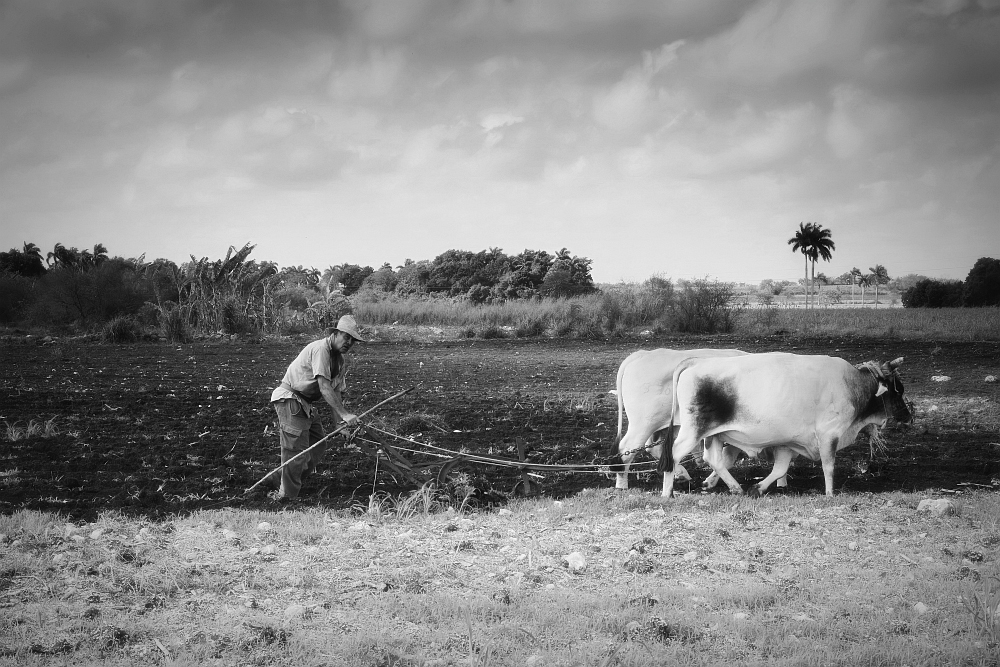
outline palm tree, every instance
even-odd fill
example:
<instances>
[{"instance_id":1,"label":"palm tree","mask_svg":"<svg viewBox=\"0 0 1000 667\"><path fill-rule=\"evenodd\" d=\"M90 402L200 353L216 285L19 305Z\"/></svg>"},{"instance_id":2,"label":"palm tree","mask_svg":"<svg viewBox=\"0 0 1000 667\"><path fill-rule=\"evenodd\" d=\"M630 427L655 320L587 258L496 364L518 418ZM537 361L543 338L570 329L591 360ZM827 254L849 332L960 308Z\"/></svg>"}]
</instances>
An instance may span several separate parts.
<instances>
[{"instance_id":1,"label":"palm tree","mask_svg":"<svg viewBox=\"0 0 1000 667\"><path fill-rule=\"evenodd\" d=\"M75 247L67 248L61 243L56 242L52 251L46 254L46 263L52 268L74 268L78 266L80 262L80 253Z\"/></svg>"},{"instance_id":2,"label":"palm tree","mask_svg":"<svg viewBox=\"0 0 1000 667\"><path fill-rule=\"evenodd\" d=\"M860 274L857 279L858 283L861 288L861 305L863 306L865 302L865 294L866 288L872 285L872 276L864 274Z\"/></svg>"},{"instance_id":3,"label":"palm tree","mask_svg":"<svg viewBox=\"0 0 1000 667\"><path fill-rule=\"evenodd\" d=\"M91 260L94 265L98 266L108 259L109 259L107 248L101 243L94 244Z\"/></svg>"},{"instance_id":4,"label":"palm tree","mask_svg":"<svg viewBox=\"0 0 1000 667\"><path fill-rule=\"evenodd\" d=\"M831 236L831 231L816 223L809 222L800 224L800 228L793 238L788 240L788 244L792 245L793 252L798 251L805 255L806 265L806 276L807 308L809 300L808 296L811 291L811 285L815 283L815 262L821 258L825 261L830 261L835 246ZM810 260L812 264L813 281L809 281L809 264ZM812 304L815 306L815 296Z\"/></svg>"},{"instance_id":5,"label":"palm tree","mask_svg":"<svg viewBox=\"0 0 1000 667\"><path fill-rule=\"evenodd\" d=\"M809 253L812 245L811 241L814 235L814 223L800 223L800 228L795 234L787 243L792 246L792 252L800 252L804 255L805 265L805 276L804 280L806 292L806 307L808 307L809 299Z\"/></svg>"},{"instance_id":6,"label":"palm tree","mask_svg":"<svg viewBox=\"0 0 1000 667\"><path fill-rule=\"evenodd\" d=\"M41 251L36 244L27 242L23 242L23 254L27 257L36 257L40 263L43 258Z\"/></svg>"},{"instance_id":7,"label":"palm tree","mask_svg":"<svg viewBox=\"0 0 1000 667\"><path fill-rule=\"evenodd\" d=\"M821 258L825 261L830 261L832 257L832 253L835 249L835 245L832 240L831 231L822 227L822 225L816 224L813 227L809 252L808 256L812 263L812 281L815 285L815 265L817 260ZM812 303L815 308L815 296Z\"/></svg>"},{"instance_id":8,"label":"palm tree","mask_svg":"<svg viewBox=\"0 0 1000 667\"><path fill-rule=\"evenodd\" d=\"M871 281L875 286L875 298L874 307L877 308L878 300L878 289L880 284L885 284L889 282L890 278L885 267L879 263L874 268L869 268Z\"/></svg>"},{"instance_id":9,"label":"palm tree","mask_svg":"<svg viewBox=\"0 0 1000 667\"><path fill-rule=\"evenodd\" d=\"M855 297L855 286L859 281L863 274L862 274L861 270L854 266L850 271L852 284L852 305Z\"/></svg>"}]
</instances>

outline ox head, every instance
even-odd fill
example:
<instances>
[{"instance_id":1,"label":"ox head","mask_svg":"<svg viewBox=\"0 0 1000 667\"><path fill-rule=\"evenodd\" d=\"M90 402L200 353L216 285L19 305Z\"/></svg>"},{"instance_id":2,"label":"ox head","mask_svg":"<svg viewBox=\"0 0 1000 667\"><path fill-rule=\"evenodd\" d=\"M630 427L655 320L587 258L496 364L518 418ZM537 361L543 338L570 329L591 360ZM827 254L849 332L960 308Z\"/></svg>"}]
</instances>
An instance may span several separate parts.
<instances>
[{"instance_id":1,"label":"ox head","mask_svg":"<svg viewBox=\"0 0 1000 667\"><path fill-rule=\"evenodd\" d=\"M902 357L881 364L878 368L878 373L873 373L880 384L875 396L881 396L886 410L887 415L902 423L908 423L913 419L908 405L904 398L904 388L898 370L903 361Z\"/></svg>"}]
</instances>

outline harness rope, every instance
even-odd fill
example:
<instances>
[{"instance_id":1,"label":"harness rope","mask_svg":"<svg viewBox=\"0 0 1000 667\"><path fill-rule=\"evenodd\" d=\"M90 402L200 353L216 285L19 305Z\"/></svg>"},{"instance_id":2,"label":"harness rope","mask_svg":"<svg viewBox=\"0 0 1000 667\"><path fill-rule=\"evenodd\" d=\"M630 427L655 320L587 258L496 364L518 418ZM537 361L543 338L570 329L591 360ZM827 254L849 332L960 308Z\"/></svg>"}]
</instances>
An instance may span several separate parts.
<instances>
[{"instance_id":1,"label":"harness rope","mask_svg":"<svg viewBox=\"0 0 1000 667\"><path fill-rule=\"evenodd\" d=\"M368 425L363 425L363 428L422 447L442 453L440 454L404 448L399 449L413 453L421 453L442 458L453 457L494 465L499 467L522 468L555 471L590 472L603 473L612 466L621 464L551 464L529 463L454 451L426 443L421 442ZM630 465L641 470L657 463L652 461L648 461Z\"/></svg>"}]
</instances>

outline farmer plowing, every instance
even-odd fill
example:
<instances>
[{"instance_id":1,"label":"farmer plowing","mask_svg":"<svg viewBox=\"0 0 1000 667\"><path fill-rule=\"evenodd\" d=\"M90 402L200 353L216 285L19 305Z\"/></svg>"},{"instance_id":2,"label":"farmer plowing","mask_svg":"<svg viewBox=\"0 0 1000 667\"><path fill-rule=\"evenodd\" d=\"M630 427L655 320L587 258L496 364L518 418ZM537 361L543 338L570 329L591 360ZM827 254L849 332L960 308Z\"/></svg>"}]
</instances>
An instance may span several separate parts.
<instances>
[{"instance_id":1,"label":"farmer plowing","mask_svg":"<svg viewBox=\"0 0 1000 667\"><path fill-rule=\"evenodd\" d=\"M354 318L349 315L343 315L331 335L307 345L289 365L279 386L272 391L271 400L278 417L282 466L264 479L260 486L277 491L279 500L290 500L297 498L301 489L303 476L315 471L326 450L326 435L315 405L322 399L333 409L335 420L349 427L356 426L358 418L343 405L343 393L346 388L346 361L344 356L357 341L364 342Z\"/></svg>"}]
</instances>

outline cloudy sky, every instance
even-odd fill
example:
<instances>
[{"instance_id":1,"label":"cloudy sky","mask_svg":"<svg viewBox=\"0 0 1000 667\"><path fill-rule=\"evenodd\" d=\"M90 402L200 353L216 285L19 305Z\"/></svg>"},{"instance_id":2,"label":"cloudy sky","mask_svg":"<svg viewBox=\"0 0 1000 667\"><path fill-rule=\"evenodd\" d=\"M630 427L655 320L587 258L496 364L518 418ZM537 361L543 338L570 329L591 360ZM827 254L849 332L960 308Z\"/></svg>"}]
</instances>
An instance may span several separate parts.
<instances>
[{"instance_id":1,"label":"cloudy sky","mask_svg":"<svg viewBox=\"0 0 1000 667\"><path fill-rule=\"evenodd\" d=\"M1000 0L857 1L563 0L0 0L0 247L106 244L113 255L171 258L222 257L230 245L257 244L253 257L285 265L380 264L432 258L447 249L560 250L591 257L598 282L711 276L736 281L801 277L803 264L786 243L802 221L817 222L833 231L834 261L816 267L831 276L880 263L891 273L963 278L978 257L1000 257Z\"/></svg>"}]
</instances>

